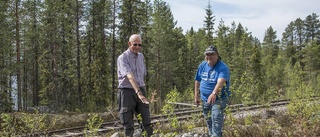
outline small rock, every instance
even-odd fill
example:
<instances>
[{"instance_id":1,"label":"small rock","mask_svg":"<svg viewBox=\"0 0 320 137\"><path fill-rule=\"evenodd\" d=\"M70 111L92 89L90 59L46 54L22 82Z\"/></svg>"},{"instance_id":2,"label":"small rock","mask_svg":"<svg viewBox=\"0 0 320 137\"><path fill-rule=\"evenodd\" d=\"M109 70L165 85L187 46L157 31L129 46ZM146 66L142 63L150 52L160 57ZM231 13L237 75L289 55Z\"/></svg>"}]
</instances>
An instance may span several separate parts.
<instances>
[{"instance_id":1,"label":"small rock","mask_svg":"<svg viewBox=\"0 0 320 137\"><path fill-rule=\"evenodd\" d=\"M263 119L266 119L271 117L275 115L275 111L273 110L269 110L265 109L261 112L263 113L261 114Z\"/></svg>"},{"instance_id":2,"label":"small rock","mask_svg":"<svg viewBox=\"0 0 320 137\"><path fill-rule=\"evenodd\" d=\"M109 137L120 137L120 134L117 132L112 135Z\"/></svg>"}]
</instances>

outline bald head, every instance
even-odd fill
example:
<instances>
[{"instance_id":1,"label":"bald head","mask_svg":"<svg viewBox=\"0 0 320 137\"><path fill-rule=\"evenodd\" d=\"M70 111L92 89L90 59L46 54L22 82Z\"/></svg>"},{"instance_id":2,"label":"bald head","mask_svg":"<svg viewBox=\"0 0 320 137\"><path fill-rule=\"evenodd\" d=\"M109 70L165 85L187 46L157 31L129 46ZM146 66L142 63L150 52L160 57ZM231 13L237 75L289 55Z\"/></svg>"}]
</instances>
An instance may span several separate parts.
<instances>
[{"instance_id":1,"label":"bald head","mask_svg":"<svg viewBox=\"0 0 320 137\"><path fill-rule=\"evenodd\" d=\"M130 36L129 41L130 42L140 41L141 43L141 38L138 34L134 34Z\"/></svg>"}]
</instances>

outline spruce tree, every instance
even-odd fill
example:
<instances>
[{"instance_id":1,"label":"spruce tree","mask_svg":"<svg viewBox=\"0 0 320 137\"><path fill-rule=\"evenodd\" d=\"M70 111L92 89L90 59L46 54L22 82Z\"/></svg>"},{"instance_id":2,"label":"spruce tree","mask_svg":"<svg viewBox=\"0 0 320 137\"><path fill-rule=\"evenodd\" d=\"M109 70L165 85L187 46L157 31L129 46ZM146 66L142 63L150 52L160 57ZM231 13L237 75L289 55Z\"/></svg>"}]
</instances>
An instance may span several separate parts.
<instances>
[{"instance_id":1,"label":"spruce tree","mask_svg":"<svg viewBox=\"0 0 320 137\"><path fill-rule=\"evenodd\" d=\"M210 3L210 0L209 0L206 11L206 16L204 22L205 22L204 27L204 28L206 31L206 39L207 45L212 45L214 44L213 41L214 26L215 16L213 14L212 7Z\"/></svg>"}]
</instances>

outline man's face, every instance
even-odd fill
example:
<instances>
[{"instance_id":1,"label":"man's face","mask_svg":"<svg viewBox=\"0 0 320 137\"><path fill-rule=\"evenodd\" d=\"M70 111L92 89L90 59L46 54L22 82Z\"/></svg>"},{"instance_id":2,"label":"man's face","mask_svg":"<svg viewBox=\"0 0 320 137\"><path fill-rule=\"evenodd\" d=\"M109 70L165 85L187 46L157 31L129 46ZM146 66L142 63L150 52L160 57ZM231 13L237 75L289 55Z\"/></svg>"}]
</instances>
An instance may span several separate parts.
<instances>
[{"instance_id":1,"label":"man's face","mask_svg":"<svg viewBox=\"0 0 320 137\"><path fill-rule=\"evenodd\" d=\"M215 53L207 53L205 56L205 58L208 63L208 64L212 64L212 65L216 63L218 59L218 55L215 51Z\"/></svg>"},{"instance_id":2,"label":"man's face","mask_svg":"<svg viewBox=\"0 0 320 137\"><path fill-rule=\"evenodd\" d=\"M138 54L138 53L141 49L142 47L141 40L139 39L137 39L131 42L131 41L128 42L129 46L130 49L133 53Z\"/></svg>"}]
</instances>

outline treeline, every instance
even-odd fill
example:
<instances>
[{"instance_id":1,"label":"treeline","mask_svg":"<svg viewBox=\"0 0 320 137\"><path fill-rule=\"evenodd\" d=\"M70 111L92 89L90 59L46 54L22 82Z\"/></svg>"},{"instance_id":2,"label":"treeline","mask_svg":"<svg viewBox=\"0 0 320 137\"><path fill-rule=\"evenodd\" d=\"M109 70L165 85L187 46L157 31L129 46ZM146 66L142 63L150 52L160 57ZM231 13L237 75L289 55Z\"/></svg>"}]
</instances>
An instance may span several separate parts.
<instances>
[{"instance_id":1,"label":"treeline","mask_svg":"<svg viewBox=\"0 0 320 137\"><path fill-rule=\"evenodd\" d=\"M143 47L142 51L145 56L148 74L146 78L148 96L152 99L153 110L157 111L168 93L173 89L183 93L182 99L193 100L193 94L194 74L199 64L204 58L203 52L210 44L217 46L222 58L229 66L231 71L232 91L232 103L238 103L265 102L273 99L286 98L295 95L319 95L320 45L319 17L315 12L303 19L299 18L289 23L280 40L271 26L266 29L263 41L251 35L250 31L240 23L224 24L223 20L215 27L215 15L209 3L207 8L203 28L196 30L192 28L185 33L181 27L177 27L169 5L162 0L120 0L67 0L42 0L1 0L0 6L0 112L12 111L13 99L17 99L19 112L33 106L48 106L55 111L71 110L90 111L101 111L116 107L117 82L116 61L119 54L128 48L127 42L130 35L134 33L141 34L143 39Z\"/></svg>"}]
</instances>

